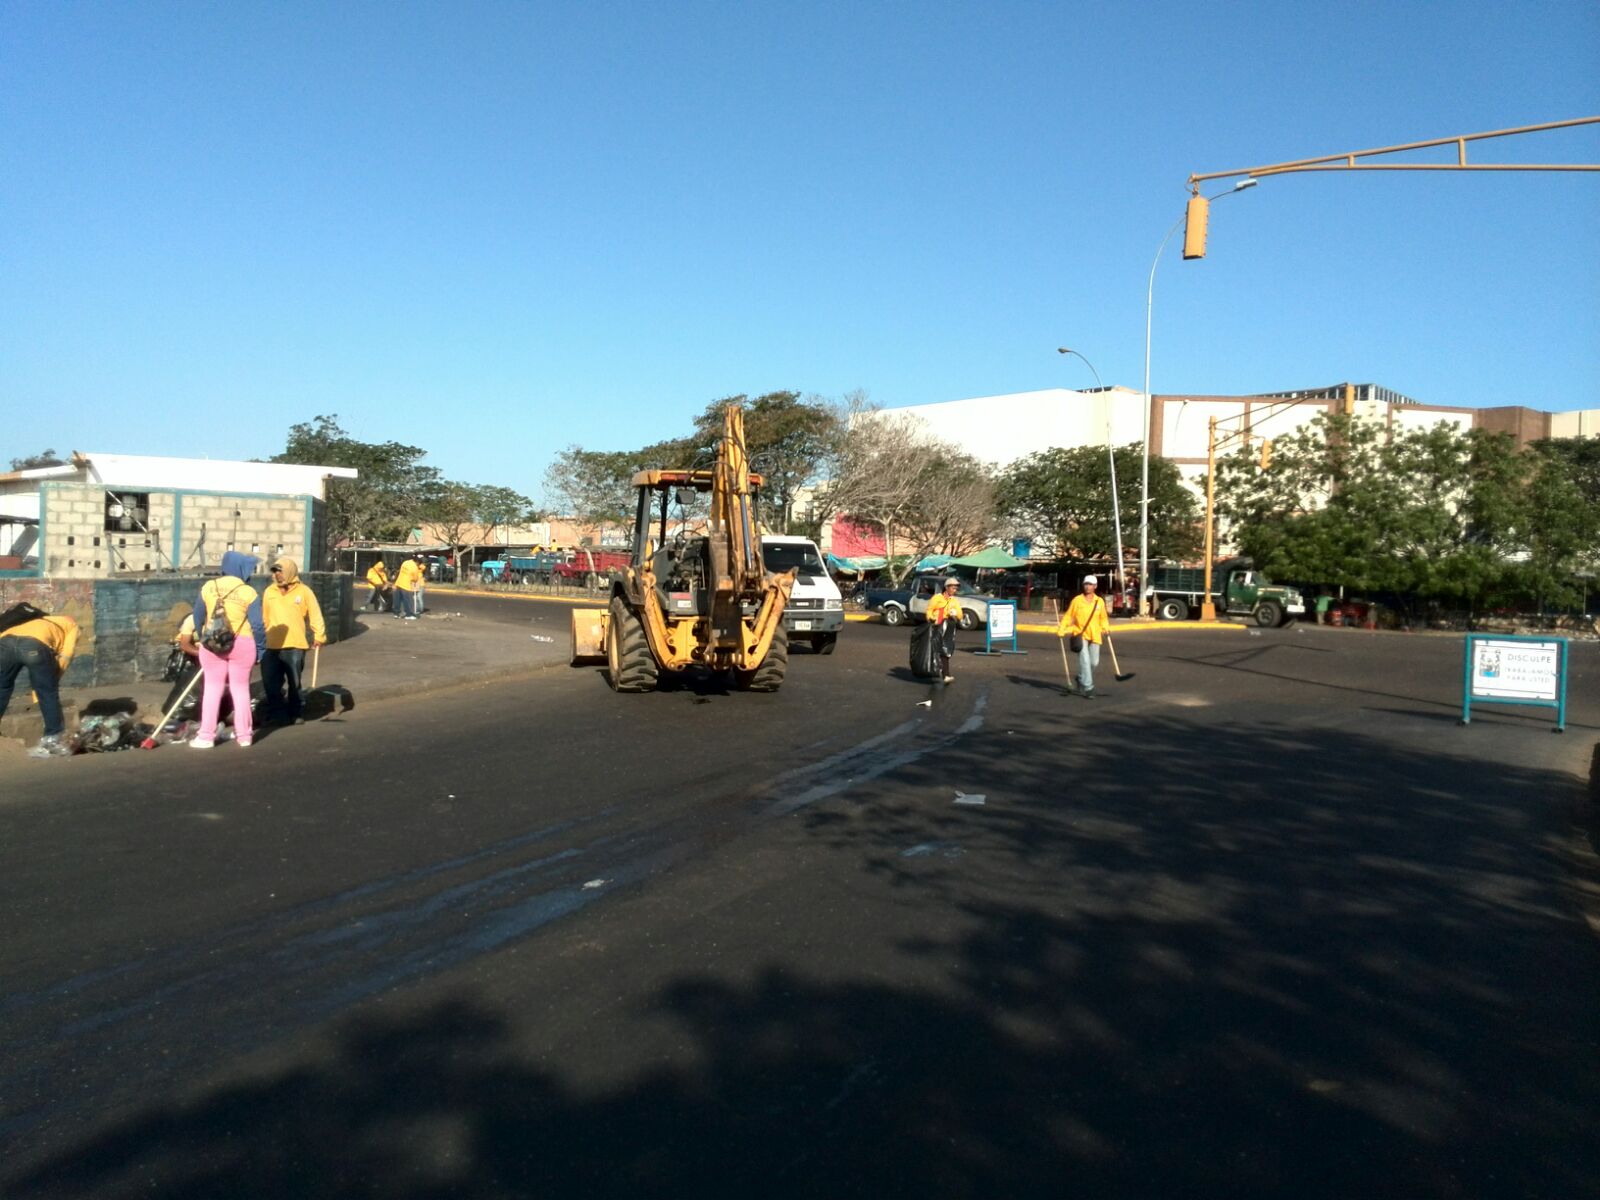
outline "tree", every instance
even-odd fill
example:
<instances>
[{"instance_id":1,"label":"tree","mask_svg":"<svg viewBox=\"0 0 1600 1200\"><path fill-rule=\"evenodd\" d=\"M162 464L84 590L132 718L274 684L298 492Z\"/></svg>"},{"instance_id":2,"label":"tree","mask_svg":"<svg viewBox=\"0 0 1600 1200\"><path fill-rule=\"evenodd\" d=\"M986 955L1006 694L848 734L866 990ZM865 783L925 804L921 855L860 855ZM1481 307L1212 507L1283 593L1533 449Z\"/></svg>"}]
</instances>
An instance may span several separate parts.
<instances>
[{"instance_id":1,"label":"tree","mask_svg":"<svg viewBox=\"0 0 1600 1200\"><path fill-rule=\"evenodd\" d=\"M442 484L439 470L419 464L426 450L394 442L364 443L349 436L334 413L294 425L289 430L285 450L269 461L281 463L351 467L359 471L356 480L328 479L325 498L325 535L330 550L346 539L357 540L404 539Z\"/></svg>"},{"instance_id":2,"label":"tree","mask_svg":"<svg viewBox=\"0 0 1600 1200\"><path fill-rule=\"evenodd\" d=\"M988 543L995 531L994 485L988 468L950 443L933 438L919 419L871 408L860 395L849 398L839 417L843 429L828 460L829 480L819 491L819 504L827 515L845 515L883 528L891 578L899 580L920 557L933 552L967 553Z\"/></svg>"},{"instance_id":3,"label":"tree","mask_svg":"<svg viewBox=\"0 0 1600 1200\"><path fill-rule=\"evenodd\" d=\"M790 529L796 492L816 480L819 470L835 447L842 430L839 415L821 399L802 400L798 391L780 391L763 394L752 400L741 394L712 402L696 420L692 439L697 457L709 461L717 439L721 437L726 406L737 402L743 406L746 448L753 469L764 476L762 504L769 525L787 534Z\"/></svg>"},{"instance_id":4,"label":"tree","mask_svg":"<svg viewBox=\"0 0 1600 1200\"><path fill-rule=\"evenodd\" d=\"M53 449L47 449L39 453L9 460L12 471L31 470L66 465L64 461L58 457Z\"/></svg>"},{"instance_id":5,"label":"tree","mask_svg":"<svg viewBox=\"0 0 1600 1200\"><path fill-rule=\"evenodd\" d=\"M1045 544L1053 543L1061 553L1092 559L1115 559L1117 552L1111 485L1111 456L1104 447L1086 446L1045 450L1016 461L1000 476L997 500L999 510L1017 531ZM1176 465L1162 458L1150 459L1150 548L1155 558L1184 559L1193 555L1202 543L1201 512L1193 494L1184 485ZM1137 541L1141 484L1142 447L1137 443L1114 450L1123 539Z\"/></svg>"},{"instance_id":6,"label":"tree","mask_svg":"<svg viewBox=\"0 0 1600 1200\"><path fill-rule=\"evenodd\" d=\"M544 477L545 490L560 511L586 524L631 524L635 514L636 494L630 483L634 473L644 469L688 468L695 458L691 438L661 442L634 451L591 451L574 444L558 454Z\"/></svg>"},{"instance_id":7,"label":"tree","mask_svg":"<svg viewBox=\"0 0 1600 1200\"><path fill-rule=\"evenodd\" d=\"M422 512L424 517L438 527L439 533L457 556L458 567L460 551L466 546L469 529L476 524L474 500L476 489L466 484L446 482L425 502Z\"/></svg>"},{"instance_id":8,"label":"tree","mask_svg":"<svg viewBox=\"0 0 1600 1200\"><path fill-rule=\"evenodd\" d=\"M1472 612L1493 596L1511 592L1558 598L1569 596L1572 574L1585 548L1592 547L1600 525L1562 454L1518 453L1509 435L1439 426L1391 433L1377 423L1326 413L1308 427L1275 442L1271 466L1264 470L1248 452L1232 455L1217 464L1218 510L1239 543L1268 572L1285 578L1464 604Z\"/></svg>"}]
</instances>

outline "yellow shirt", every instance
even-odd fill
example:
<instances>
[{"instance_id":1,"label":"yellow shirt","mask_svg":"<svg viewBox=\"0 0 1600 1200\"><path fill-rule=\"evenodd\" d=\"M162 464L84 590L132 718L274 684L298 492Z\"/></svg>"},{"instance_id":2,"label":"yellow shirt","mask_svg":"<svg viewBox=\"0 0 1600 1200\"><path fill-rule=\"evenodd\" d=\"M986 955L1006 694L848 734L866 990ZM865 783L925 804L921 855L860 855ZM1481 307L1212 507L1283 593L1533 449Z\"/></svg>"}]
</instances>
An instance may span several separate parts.
<instances>
[{"instance_id":1,"label":"yellow shirt","mask_svg":"<svg viewBox=\"0 0 1600 1200\"><path fill-rule=\"evenodd\" d=\"M24 622L0 633L0 637L31 638L45 645L55 653L60 673L64 675L74 655L79 633L78 625L74 619L66 616L53 615Z\"/></svg>"},{"instance_id":2,"label":"yellow shirt","mask_svg":"<svg viewBox=\"0 0 1600 1200\"><path fill-rule=\"evenodd\" d=\"M1081 633L1086 640L1093 643L1100 643L1109 629L1109 620L1104 601L1099 595L1089 596L1081 593L1074 597L1060 623L1058 630L1058 638Z\"/></svg>"},{"instance_id":3,"label":"yellow shirt","mask_svg":"<svg viewBox=\"0 0 1600 1200\"><path fill-rule=\"evenodd\" d=\"M395 585L399 590L408 591L413 591L421 577L421 568L414 560L406 559L399 568L395 580Z\"/></svg>"},{"instance_id":4,"label":"yellow shirt","mask_svg":"<svg viewBox=\"0 0 1600 1200\"><path fill-rule=\"evenodd\" d=\"M225 618L236 637L254 636L249 626L248 611L257 598L255 588L229 575L206 581L201 590L201 597L208 623L214 614L217 601L221 597Z\"/></svg>"},{"instance_id":5,"label":"yellow shirt","mask_svg":"<svg viewBox=\"0 0 1600 1200\"><path fill-rule=\"evenodd\" d=\"M926 615L928 622L937 624L947 618L959 621L964 613L956 595L947 595L941 591L930 600Z\"/></svg>"},{"instance_id":6,"label":"yellow shirt","mask_svg":"<svg viewBox=\"0 0 1600 1200\"><path fill-rule=\"evenodd\" d=\"M381 561L369 569L366 575L367 582L375 588L382 588L388 586L389 582L385 565Z\"/></svg>"},{"instance_id":7,"label":"yellow shirt","mask_svg":"<svg viewBox=\"0 0 1600 1200\"><path fill-rule=\"evenodd\" d=\"M266 628L268 649L309 649L312 644L323 644L326 640L326 630L319 603L313 591L303 582L297 580L287 588L274 585L267 588L262 598L263 619ZM308 623L312 641L307 640Z\"/></svg>"}]
</instances>

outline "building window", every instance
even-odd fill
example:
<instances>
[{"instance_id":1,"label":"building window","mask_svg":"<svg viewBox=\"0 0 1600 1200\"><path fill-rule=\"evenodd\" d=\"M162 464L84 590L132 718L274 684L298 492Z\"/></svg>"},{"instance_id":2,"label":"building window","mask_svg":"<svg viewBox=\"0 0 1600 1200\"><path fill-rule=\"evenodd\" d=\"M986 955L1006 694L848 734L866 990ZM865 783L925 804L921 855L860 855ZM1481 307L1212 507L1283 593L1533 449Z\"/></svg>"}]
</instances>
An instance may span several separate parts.
<instances>
[{"instance_id":1,"label":"building window","mask_svg":"<svg viewBox=\"0 0 1600 1200\"><path fill-rule=\"evenodd\" d=\"M125 492L118 494L107 492L105 504L105 521L104 528L106 532L125 532L148 525L149 494Z\"/></svg>"}]
</instances>

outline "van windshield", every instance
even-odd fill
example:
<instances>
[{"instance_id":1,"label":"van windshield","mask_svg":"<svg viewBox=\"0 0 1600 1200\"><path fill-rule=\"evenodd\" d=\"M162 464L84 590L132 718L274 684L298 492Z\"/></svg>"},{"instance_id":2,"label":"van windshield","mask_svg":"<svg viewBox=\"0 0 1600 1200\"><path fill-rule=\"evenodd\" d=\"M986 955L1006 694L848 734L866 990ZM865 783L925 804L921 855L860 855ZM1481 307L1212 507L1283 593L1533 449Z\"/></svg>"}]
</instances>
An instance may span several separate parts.
<instances>
[{"instance_id":1,"label":"van windshield","mask_svg":"<svg viewBox=\"0 0 1600 1200\"><path fill-rule=\"evenodd\" d=\"M798 567L798 574L809 579L825 575L825 568L814 545L807 543L763 543L763 562L769 572L779 574Z\"/></svg>"}]
</instances>

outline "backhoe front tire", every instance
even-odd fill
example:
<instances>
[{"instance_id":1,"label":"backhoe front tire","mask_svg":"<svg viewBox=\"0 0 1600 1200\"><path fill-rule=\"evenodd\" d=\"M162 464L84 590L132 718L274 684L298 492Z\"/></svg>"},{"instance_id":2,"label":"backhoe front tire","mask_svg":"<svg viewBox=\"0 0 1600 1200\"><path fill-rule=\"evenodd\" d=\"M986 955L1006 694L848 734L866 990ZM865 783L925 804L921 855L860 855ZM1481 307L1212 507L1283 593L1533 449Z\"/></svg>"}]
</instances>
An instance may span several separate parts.
<instances>
[{"instance_id":1,"label":"backhoe front tire","mask_svg":"<svg viewBox=\"0 0 1600 1200\"><path fill-rule=\"evenodd\" d=\"M620 596L613 596L609 608L609 625L606 641L608 676L611 687L617 692L640 693L655 690L659 679L659 666L652 653L642 621Z\"/></svg>"},{"instance_id":2,"label":"backhoe front tire","mask_svg":"<svg viewBox=\"0 0 1600 1200\"><path fill-rule=\"evenodd\" d=\"M788 630L780 624L775 633L766 656L753 671L736 670L735 675L738 688L745 691L772 692L779 690L786 676L789 647Z\"/></svg>"}]
</instances>

